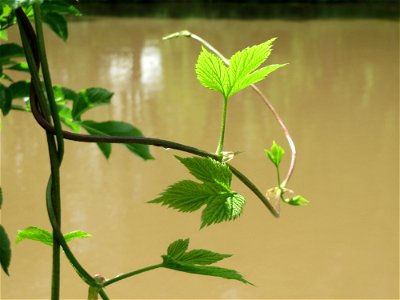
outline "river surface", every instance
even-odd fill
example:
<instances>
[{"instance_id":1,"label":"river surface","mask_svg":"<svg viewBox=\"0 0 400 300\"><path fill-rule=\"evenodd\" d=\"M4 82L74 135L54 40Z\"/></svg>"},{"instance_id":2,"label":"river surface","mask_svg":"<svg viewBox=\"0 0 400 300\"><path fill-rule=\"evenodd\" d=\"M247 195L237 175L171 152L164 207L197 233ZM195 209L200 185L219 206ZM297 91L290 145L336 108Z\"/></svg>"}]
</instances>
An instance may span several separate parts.
<instances>
[{"instance_id":1,"label":"river surface","mask_svg":"<svg viewBox=\"0 0 400 300\"><path fill-rule=\"evenodd\" d=\"M399 273L398 229L399 103L399 42L398 21L337 19L300 21L172 19L89 17L69 24L70 38L66 44L46 30L49 62L53 73L53 82L77 90L89 87L103 87L115 92L111 106L100 107L84 115L87 119L102 121L114 119L133 123L148 136L173 140L213 152L217 144L222 101L217 93L203 88L196 80L194 66L201 47L196 41L184 38L162 42L161 37L172 32L187 29L205 38L227 56L242 48L278 36L268 63L291 63L272 74L258 86L269 98L284 119L296 144L298 157L294 174L288 186L311 201L308 207L281 206L281 218L274 218L260 201L238 180L233 180L233 188L244 195L248 201L239 220L200 229L200 213L186 214L145 202L156 197L171 183L192 177L173 156L184 153L151 147L155 160L145 162L129 153L124 147L115 145L110 159L106 160L95 145L66 142L66 151L61 173L64 231L84 230L92 234L92 238L70 242L72 250L85 267L93 274L99 273L109 278L159 262L169 243L180 238L191 238L191 249L202 248L234 255L218 265L237 270L257 286L246 285L235 281L187 274L161 268L107 287L107 293L113 299L159 298L266 299L344 299L397 298ZM46 213L44 196L49 167L45 135L29 114L13 111L1 121L1 184L4 196L1 221L14 241L18 229L33 225L51 230ZM282 169L288 168L290 151L279 126L257 95L250 89L239 93L231 99L228 115L225 150L244 151L231 162L265 191L276 184L274 169L262 152L275 140L287 150ZM14 245L9 277L2 275L1 299L44 299L50 296L51 247L29 241ZM84 299L88 290L63 257L62 262L62 298L67 299ZM10 34L10 40L19 42L15 29Z\"/></svg>"}]
</instances>

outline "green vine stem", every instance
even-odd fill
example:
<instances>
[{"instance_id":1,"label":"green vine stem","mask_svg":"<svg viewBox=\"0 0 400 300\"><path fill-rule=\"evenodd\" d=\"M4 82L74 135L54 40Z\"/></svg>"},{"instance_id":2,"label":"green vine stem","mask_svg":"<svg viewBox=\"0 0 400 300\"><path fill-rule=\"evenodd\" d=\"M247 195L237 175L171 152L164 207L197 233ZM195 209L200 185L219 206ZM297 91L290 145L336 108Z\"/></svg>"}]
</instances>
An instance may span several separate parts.
<instances>
[{"instance_id":1,"label":"green vine stem","mask_svg":"<svg viewBox=\"0 0 400 300\"><path fill-rule=\"evenodd\" d=\"M220 158L222 157L222 153L223 149L225 132L226 123L227 113L227 107L229 99L225 97L224 101L222 115L221 125L220 132L220 136L216 152L216 155Z\"/></svg>"},{"instance_id":2,"label":"green vine stem","mask_svg":"<svg viewBox=\"0 0 400 300\"><path fill-rule=\"evenodd\" d=\"M294 142L282 118L268 99L261 91L256 85L252 84L251 87L260 97L270 110L281 127L283 131L288 143L291 150L291 159L289 167L286 175L281 185L284 187L286 185L292 174L294 169L296 158L296 150ZM188 37L196 40L215 54L227 65L229 65L229 60L207 41L195 34L187 30L177 32L173 33L164 37L163 40L166 40L179 37Z\"/></svg>"}]
</instances>

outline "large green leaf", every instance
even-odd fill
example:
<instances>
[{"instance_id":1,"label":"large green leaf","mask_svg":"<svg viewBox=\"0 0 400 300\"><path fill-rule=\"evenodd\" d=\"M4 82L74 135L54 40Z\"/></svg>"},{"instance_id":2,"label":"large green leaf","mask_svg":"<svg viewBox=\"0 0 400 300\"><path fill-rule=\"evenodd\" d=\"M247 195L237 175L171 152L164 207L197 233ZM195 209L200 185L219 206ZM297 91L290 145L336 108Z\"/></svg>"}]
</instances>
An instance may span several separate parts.
<instances>
[{"instance_id":1,"label":"large green leaf","mask_svg":"<svg viewBox=\"0 0 400 300\"><path fill-rule=\"evenodd\" d=\"M201 84L207 88L221 92L226 100L234 94L250 85L258 82L266 77L270 73L286 65L280 64L270 65L257 70L265 61L271 53L272 42L276 39L271 39L263 43L250 47L244 49L235 53L231 58L229 67L225 66L222 60L214 54L203 48L198 58L196 66L196 71L197 77Z\"/></svg>"},{"instance_id":2,"label":"large green leaf","mask_svg":"<svg viewBox=\"0 0 400 300\"><path fill-rule=\"evenodd\" d=\"M121 136L132 136L139 137L143 136L142 132L131 124L123 122L115 121L98 122L86 120L79 123L91 135ZM130 151L145 160L153 159L153 157L150 153L148 145L136 144L124 144L128 149ZM107 159L111 153L111 144L107 143L98 143L98 145Z\"/></svg>"},{"instance_id":3,"label":"large green leaf","mask_svg":"<svg viewBox=\"0 0 400 300\"><path fill-rule=\"evenodd\" d=\"M210 251L209 250L197 249L187 252L189 242L189 238L185 240L179 240L172 243L168 248L167 255L163 255L163 267L174 270L189 273L203 275L219 277L227 279L232 279L251 284L251 283L244 278L241 274L234 270L213 266L207 266L228 257L232 256L228 254L222 254Z\"/></svg>"},{"instance_id":4,"label":"large green leaf","mask_svg":"<svg viewBox=\"0 0 400 300\"><path fill-rule=\"evenodd\" d=\"M159 203L182 212L192 212L197 210L204 206L206 206L202 214L201 221L202 219L201 228L213 224L236 219L242 212L245 201L244 197L231 190L231 172L229 168L225 163L214 160L210 158L185 158L177 157L189 170L193 176L202 181L202 184L189 180L180 181L170 186L156 199L149 201L149 203Z\"/></svg>"},{"instance_id":5,"label":"large green leaf","mask_svg":"<svg viewBox=\"0 0 400 300\"><path fill-rule=\"evenodd\" d=\"M0 227L0 263L3 270L7 275L9 275L8 270L10 264L11 258L11 251L10 242L7 234L5 230L1 224Z\"/></svg>"},{"instance_id":6,"label":"large green leaf","mask_svg":"<svg viewBox=\"0 0 400 300\"><path fill-rule=\"evenodd\" d=\"M51 29L65 42L68 38L68 31L67 22L66 20L61 14L52 12L49 12L43 15L43 21L47 24L48 24Z\"/></svg>"},{"instance_id":7,"label":"large green leaf","mask_svg":"<svg viewBox=\"0 0 400 300\"><path fill-rule=\"evenodd\" d=\"M79 120L82 114L88 110L99 105L109 104L113 95L113 93L105 89L101 88L89 88L79 92L78 96L73 103L72 111L72 115L74 119Z\"/></svg>"}]
</instances>

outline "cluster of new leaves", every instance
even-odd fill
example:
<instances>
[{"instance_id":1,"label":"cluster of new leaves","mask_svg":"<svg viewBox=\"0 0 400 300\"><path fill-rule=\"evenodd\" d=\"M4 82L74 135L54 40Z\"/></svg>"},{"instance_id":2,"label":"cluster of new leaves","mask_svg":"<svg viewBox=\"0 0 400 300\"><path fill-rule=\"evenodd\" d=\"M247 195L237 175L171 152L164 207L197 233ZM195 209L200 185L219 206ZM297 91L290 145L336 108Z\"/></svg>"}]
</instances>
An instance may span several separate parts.
<instances>
[{"instance_id":1,"label":"cluster of new leaves","mask_svg":"<svg viewBox=\"0 0 400 300\"><path fill-rule=\"evenodd\" d=\"M149 202L152 203L159 203L178 210L182 212L192 212L197 210L204 206L206 206L202 213L201 220L202 220L201 227L207 226L213 224L236 219L241 214L245 201L243 196L231 190L232 173L227 164L210 158L203 158L197 157L183 158L175 156L190 172L195 177L202 182L201 183L190 180L182 180L170 186L157 198Z\"/></svg>"},{"instance_id":2,"label":"cluster of new leaves","mask_svg":"<svg viewBox=\"0 0 400 300\"><path fill-rule=\"evenodd\" d=\"M272 51L272 44L275 40L275 37L261 44L246 48L235 53L229 60L229 67L225 65L223 61L216 55L203 48L198 58L196 66L196 71L197 77L201 84L207 88L221 92L225 99L229 99L234 94L247 87L264 79L270 73L286 65L287 64L274 64L258 69L265 61Z\"/></svg>"},{"instance_id":3,"label":"cluster of new leaves","mask_svg":"<svg viewBox=\"0 0 400 300\"><path fill-rule=\"evenodd\" d=\"M228 254L222 254L214 252L208 250L198 249L187 251L189 244L189 239L184 240L180 239L170 244L167 250L167 254L162 256L163 260L162 266L166 268L189 273L219 277L227 279L232 279L251 284L251 283L244 278L241 274L234 270L213 266L209 266L232 255Z\"/></svg>"},{"instance_id":4,"label":"cluster of new leaves","mask_svg":"<svg viewBox=\"0 0 400 300\"><path fill-rule=\"evenodd\" d=\"M264 151L266 155L275 166L277 170L278 178L278 187L273 188L268 191L269 197L279 198L286 203L291 205L298 206L303 206L308 204L309 202L307 199L299 195L289 198L284 195L288 190L281 184L280 180L279 171L279 167L283 157L284 153L284 149L280 146L274 141L273 142L271 148Z\"/></svg>"}]
</instances>

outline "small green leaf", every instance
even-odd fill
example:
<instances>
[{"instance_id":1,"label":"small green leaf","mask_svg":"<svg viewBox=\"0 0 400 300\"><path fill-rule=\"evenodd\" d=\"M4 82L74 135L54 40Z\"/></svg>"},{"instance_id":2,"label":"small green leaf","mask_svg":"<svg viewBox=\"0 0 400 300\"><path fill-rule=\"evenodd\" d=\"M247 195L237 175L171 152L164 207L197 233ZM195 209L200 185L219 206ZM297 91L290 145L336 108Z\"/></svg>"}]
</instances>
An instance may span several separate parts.
<instances>
[{"instance_id":1,"label":"small green leaf","mask_svg":"<svg viewBox=\"0 0 400 300\"><path fill-rule=\"evenodd\" d=\"M86 120L79 123L91 135L121 136L129 136L142 137L143 135L141 131L135 127L128 123L116 121L97 122L93 121ZM136 144L124 144L128 149L130 151L145 160L153 159L153 157L150 153L148 145ZM107 159L111 153L111 144L105 143L98 143L98 145Z\"/></svg>"},{"instance_id":2,"label":"small green leaf","mask_svg":"<svg viewBox=\"0 0 400 300\"><path fill-rule=\"evenodd\" d=\"M74 101L73 103L72 114L73 118L79 121L82 114L88 110L97 106L105 104L109 104L113 95L113 93L105 89L101 88L87 88L89 89L82 90Z\"/></svg>"},{"instance_id":3,"label":"small green leaf","mask_svg":"<svg viewBox=\"0 0 400 300\"><path fill-rule=\"evenodd\" d=\"M188 248L189 243L189 239L184 239L186 240L180 239L175 241L169 245L167 251L167 255L173 258L177 259L181 257L186 251Z\"/></svg>"},{"instance_id":4,"label":"small green leaf","mask_svg":"<svg viewBox=\"0 0 400 300\"><path fill-rule=\"evenodd\" d=\"M187 167L191 174L200 180L204 182L215 183L219 184L229 189L231 182L232 177L232 173L228 166L224 162L220 162L211 158L197 157L193 157L183 158L176 156L179 161Z\"/></svg>"},{"instance_id":5,"label":"small green leaf","mask_svg":"<svg viewBox=\"0 0 400 300\"><path fill-rule=\"evenodd\" d=\"M9 275L8 270L10 264L11 258L11 253L10 242L7 234L5 230L1 224L0 227L0 263L3 270L7 275Z\"/></svg>"},{"instance_id":6,"label":"small green leaf","mask_svg":"<svg viewBox=\"0 0 400 300\"><path fill-rule=\"evenodd\" d=\"M68 32L67 21L61 14L50 12L47 13L43 15L43 20L52 30L58 36L65 42L68 38Z\"/></svg>"},{"instance_id":7,"label":"small green leaf","mask_svg":"<svg viewBox=\"0 0 400 300\"><path fill-rule=\"evenodd\" d=\"M24 229L17 231L16 243L18 244L23 240L31 240L40 242L46 245L53 246L53 240L52 233L44 229L36 227L28 227ZM76 230L63 235L67 243L68 242L78 238L84 238L91 237L91 235L85 232L80 230Z\"/></svg>"},{"instance_id":8,"label":"small green leaf","mask_svg":"<svg viewBox=\"0 0 400 300\"><path fill-rule=\"evenodd\" d=\"M194 264L205 265L209 265L217 262L221 260L233 256L229 254L221 254L207 250L199 249L195 249L197 250L192 250L183 254L179 259L182 262Z\"/></svg>"},{"instance_id":9,"label":"small green leaf","mask_svg":"<svg viewBox=\"0 0 400 300\"><path fill-rule=\"evenodd\" d=\"M197 249L186 252L189 244L189 239L185 240L178 240L172 243L168 248L167 255L162 255L163 263L163 267L174 270L195 274L205 275L237 280L242 282L252 284L235 270L212 266L207 266L230 256L229 254L221 254L207 250Z\"/></svg>"},{"instance_id":10,"label":"small green leaf","mask_svg":"<svg viewBox=\"0 0 400 300\"><path fill-rule=\"evenodd\" d=\"M85 238L91 237L92 235L83 231L79 230L75 230L77 231L74 231L64 234L64 239L68 242L78 238L82 239Z\"/></svg>"},{"instance_id":11,"label":"small green leaf","mask_svg":"<svg viewBox=\"0 0 400 300\"><path fill-rule=\"evenodd\" d=\"M305 198L301 196L297 195L299 196L295 196L292 198L285 199L285 203L286 202L291 205L296 206L304 206L310 203L309 202L306 198Z\"/></svg>"},{"instance_id":12,"label":"small green leaf","mask_svg":"<svg viewBox=\"0 0 400 300\"><path fill-rule=\"evenodd\" d=\"M19 229L17 232L16 242L17 244L19 243L23 240L29 239L30 240L38 241L42 243L50 246L53 244L53 240L52 235L49 231L36 227L28 227L20 231Z\"/></svg>"},{"instance_id":13,"label":"small green leaf","mask_svg":"<svg viewBox=\"0 0 400 300\"><path fill-rule=\"evenodd\" d=\"M280 164L283 156L285 152L284 153L284 149L277 144L276 143L274 140L273 142L270 150L265 149L265 153L271 161L276 167L279 167Z\"/></svg>"}]
</instances>

